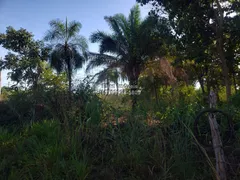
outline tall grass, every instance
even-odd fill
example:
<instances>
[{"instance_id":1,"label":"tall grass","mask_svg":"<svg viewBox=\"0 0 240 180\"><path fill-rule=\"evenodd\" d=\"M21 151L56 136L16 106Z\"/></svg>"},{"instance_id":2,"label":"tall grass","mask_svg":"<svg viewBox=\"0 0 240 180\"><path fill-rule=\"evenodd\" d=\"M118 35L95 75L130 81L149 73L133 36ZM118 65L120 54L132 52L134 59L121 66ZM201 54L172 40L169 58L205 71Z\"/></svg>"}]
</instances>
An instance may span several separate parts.
<instances>
[{"instance_id":1,"label":"tall grass","mask_svg":"<svg viewBox=\"0 0 240 180\"><path fill-rule=\"evenodd\" d=\"M192 139L192 137L183 125L176 130L171 130L167 127L153 126L150 127L143 122L131 121L132 123L120 128L114 126L105 128L97 127L83 130L81 129L76 130L71 140L71 144L67 147L66 141L59 125L56 121L43 121L45 122L35 124L30 128L25 129L17 135L12 135L4 130L1 134L1 159L2 159L0 171L4 179L211 179L212 173L210 168L206 159ZM186 120L186 123L190 121Z\"/></svg>"},{"instance_id":2,"label":"tall grass","mask_svg":"<svg viewBox=\"0 0 240 180\"><path fill-rule=\"evenodd\" d=\"M24 128L17 132L10 131L5 128L0 128L0 169L1 179L87 179L102 179L106 180L121 179L151 179L155 180L162 179L166 180L187 179L198 180L213 179L215 176L214 163L214 156L203 148L195 139L192 132L194 120L197 114L202 108L197 98L189 97L175 98L179 100L168 104L170 96L163 96L157 105L151 101L147 101L143 98L139 96L139 104L137 110L134 115L129 112L127 107L121 106L113 101L116 101L117 97L106 97L104 101L100 101L94 97L89 99L86 106L83 106L83 113L70 113L68 122L72 123L70 130L65 132L58 119L36 122L31 125ZM229 175L229 179L239 179L239 165L233 166L229 160L229 167L233 169ZM232 154L226 154L227 158L234 157L236 161L239 157ZM239 140L236 140L234 147L240 146ZM148 117L153 122L161 121L159 123L153 123L149 124ZM125 122L117 121L124 116ZM154 108L148 109L147 103ZM104 126L102 126L103 121L108 123ZM110 121L110 117L116 118ZM111 123L115 120L116 123ZM72 138L67 139L68 136Z\"/></svg>"}]
</instances>

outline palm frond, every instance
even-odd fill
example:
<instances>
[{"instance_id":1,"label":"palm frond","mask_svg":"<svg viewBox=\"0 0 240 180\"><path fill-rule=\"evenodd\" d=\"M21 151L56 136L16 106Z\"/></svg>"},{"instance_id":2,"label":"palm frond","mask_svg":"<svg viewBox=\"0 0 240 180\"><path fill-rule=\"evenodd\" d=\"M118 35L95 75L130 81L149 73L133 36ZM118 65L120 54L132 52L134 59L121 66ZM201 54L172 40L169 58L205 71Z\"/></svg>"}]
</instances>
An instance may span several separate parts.
<instances>
[{"instance_id":1,"label":"palm frond","mask_svg":"<svg viewBox=\"0 0 240 180\"><path fill-rule=\"evenodd\" d=\"M82 26L80 22L74 21L72 21L68 23L67 18L66 19L65 23L62 21L58 20L54 20L49 23L51 29L47 32L45 37L43 38L47 41L52 41L54 40L58 42L60 39L61 43L61 44L54 45L57 43L50 42L52 43L52 48L53 50L50 56L50 62L51 66L57 70L57 72L61 72L65 70L66 71L68 75L69 85L69 91L71 91L71 81L73 69L83 68L82 67L85 62L86 62L88 53L88 49L87 40L82 36L78 34Z\"/></svg>"},{"instance_id":2,"label":"palm frond","mask_svg":"<svg viewBox=\"0 0 240 180\"><path fill-rule=\"evenodd\" d=\"M108 69L105 69L95 74L94 77L98 76L97 77L97 79L95 83L97 85L105 81L108 77Z\"/></svg>"},{"instance_id":3,"label":"palm frond","mask_svg":"<svg viewBox=\"0 0 240 180\"><path fill-rule=\"evenodd\" d=\"M123 68L116 68L116 70L118 74L118 79L123 81L128 80L128 78L126 72L123 71Z\"/></svg>"},{"instance_id":4,"label":"palm frond","mask_svg":"<svg viewBox=\"0 0 240 180\"><path fill-rule=\"evenodd\" d=\"M72 37L76 37L76 36L80 31L82 27L82 24L80 22L76 21L71 21L70 23L69 21L68 28L68 37L67 38L68 40L72 38Z\"/></svg>"},{"instance_id":5,"label":"palm frond","mask_svg":"<svg viewBox=\"0 0 240 180\"><path fill-rule=\"evenodd\" d=\"M47 32L45 35L44 40L47 41L51 41L58 40L64 38L65 31L65 27L62 21L57 19L58 20L54 20L50 21L49 26L50 24L51 29L48 31Z\"/></svg>"},{"instance_id":6,"label":"palm frond","mask_svg":"<svg viewBox=\"0 0 240 180\"><path fill-rule=\"evenodd\" d=\"M109 16L105 16L104 18L106 22L107 22L109 26L117 36L122 38L123 41L125 41L125 39L123 35L123 31L120 27L118 22L116 18L118 18L118 16L112 16L114 17Z\"/></svg>"},{"instance_id":7,"label":"palm frond","mask_svg":"<svg viewBox=\"0 0 240 180\"><path fill-rule=\"evenodd\" d=\"M64 54L63 50L59 47L60 48L57 48L54 50L53 51L50 55L50 63L51 67L53 67L58 73L62 72L65 68L64 61Z\"/></svg>"},{"instance_id":8,"label":"palm frond","mask_svg":"<svg viewBox=\"0 0 240 180\"><path fill-rule=\"evenodd\" d=\"M92 33L90 37L90 41L93 43L100 43L99 48L99 52L103 54L104 53L114 53L112 54L116 53L117 49L116 51L116 42L113 36L111 35L106 34L106 33L101 31L97 31L97 32Z\"/></svg>"},{"instance_id":9,"label":"palm frond","mask_svg":"<svg viewBox=\"0 0 240 180\"><path fill-rule=\"evenodd\" d=\"M104 20L105 19L106 20L113 31L114 33L111 39L114 40L114 44L116 49L113 51L118 51L123 55L127 53L128 45L128 38L127 40L128 33L127 29L129 29L128 26L125 21L126 19L123 14L118 14L112 17L105 16ZM103 45L103 40L102 43ZM126 34L127 36L125 36ZM107 52L106 50L105 52ZM122 22L123 21L125 22Z\"/></svg>"},{"instance_id":10,"label":"palm frond","mask_svg":"<svg viewBox=\"0 0 240 180\"><path fill-rule=\"evenodd\" d=\"M116 85L118 83L119 77L120 76L118 71L117 68L113 68L115 69L111 69L109 72L109 77L110 81L114 82Z\"/></svg>"},{"instance_id":11,"label":"palm frond","mask_svg":"<svg viewBox=\"0 0 240 180\"><path fill-rule=\"evenodd\" d=\"M100 42L104 39L110 36L110 35L102 31L97 31L93 33L89 36L91 37L89 38L92 43L96 43Z\"/></svg>"},{"instance_id":12,"label":"palm frond","mask_svg":"<svg viewBox=\"0 0 240 180\"><path fill-rule=\"evenodd\" d=\"M104 65L111 70L120 68L119 74L121 72L123 73L117 77L122 76L123 79L128 79L133 82L138 78L141 71L144 66L145 62L150 58L155 56L160 53L162 43L161 39L157 33L158 31L156 23L158 23L154 17L149 17L143 20L141 18L140 13L140 9L138 5L137 5L132 8L127 19L123 14L117 14L113 16L106 16L105 19L112 30L112 34L108 34L101 31L96 32L91 35L90 39L92 43L99 43L99 49L100 53L98 54L91 55L92 58L87 67L87 71L95 67ZM108 61L105 54L111 54L112 61ZM117 72L112 72L115 76ZM164 32L166 31L164 28Z\"/></svg>"},{"instance_id":13,"label":"palm frond","mask_svg":"<svg viewBox=\"0 0 240 180\"><path fill-rule=\"evenodd\" d=\"M130 11L130 13L128 19L128 20L130 24L130 26L132 30L136 30L139 26L141 24L141 20L140 9L139 5L135 5Z\"/></svg>"},{"instance_id":14,"label":"palm frond","mask_svg":"<svg viewBox=\"0 0 240 180\"><path fill-rule=\"evenodd\" d=\"M108 79L109 81L114 83L117 84L120 79L124 81L125 80L127 79L126 74L117 68L112 68L108 66L109 67L107 67L94 75L94 78L97 77L97 79L95 83L97 85L103 82Z\"/></svg>"},{"instance_id":15,"label":"palm frond","mask_svg":"<svg viewBox=\"0 0 240 180\"><path fill-rule=\"evenodd\" d=\"M117 14L113 16L114 19L122 31L125 38L126 39L128 40L130 37L130 29L128 21L126 17L122 14Z\"/></svg>"},{"instance_id":16,"label":"palm frond","mask_svg":"<svg viewBox=\"0 0 240 180\"><path fill-rule=\"evenodd\" d=\"M76 69L82 68L83 64L85 63L87 59L81 54L76 50L78 49L72 48L73 57L72 60L73 67Z\"/></svg>"},{"instance_id":17,"label":"palm frond","mask_svg":"<svg viewBox=\"0 0 240 180\"><path fill-rule=\"evenodd\" d=\"M113 38L109 37L108 37L104 39L103 39L99 46L99 51L101 54L106 53L110 53L114 54L118 52L117 47L117 43Z\"/></svg>"},{"instance_id":18,"label":"palm frond","mask_svg":"<svg viewBox=\"0 0 240 180\"><path fill-rule=\"evenodd\" d=\"M84 36L78 35L76 36L74 36L76 37L72 39L69 43L69 45L74 47L80 50L81 53L84 54L86 53L88 49L88 45L87 40Z\"/></svg>"},{"instance_id":19,"label":"palm frond","mask_svg":"<svg viewBox=\"0 0 240 180\"><path fill-rule=\"evenodd\" d=\"M56 29L63 32L65 31L65 27L63 21L59 19L57 19L50 21L49 24L52 29Z\"/></svg>"},{"instance_id":20,"label":"palm frond","mask_svg":"<svg viewBox=\"0 0 240 180\"><path fill-rule=\"evenodd\" d=\"M115 62L117 62L117 58L116 57L104 54L93 53L89 53L89 58L90 60L87 66L86 71L87 73L94 68L99 67L97 66L102 66L111 64Z\"/></svg>"}]
</instances>

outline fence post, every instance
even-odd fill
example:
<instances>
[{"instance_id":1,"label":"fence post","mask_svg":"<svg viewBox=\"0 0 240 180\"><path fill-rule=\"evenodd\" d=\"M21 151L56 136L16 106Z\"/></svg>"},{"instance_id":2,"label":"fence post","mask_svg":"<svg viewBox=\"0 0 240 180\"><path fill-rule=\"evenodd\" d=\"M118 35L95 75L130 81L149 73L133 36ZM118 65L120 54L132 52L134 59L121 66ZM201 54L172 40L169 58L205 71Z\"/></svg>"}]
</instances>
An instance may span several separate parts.
<instances>
[{"instance_id":1,"label":"fence post","mask_svg":"<svg viewBox=\"0 0 240 180\"><path fill-rule=\"evenodd\" d=\"M216 160L216 167L217 177L215 177L219 180L225 180L227 179L226 172L226 167L224 154L222 142L220 135L220 134L217 121L216 120L216 115L212 113L211 112L208 116L210 126L211 130L212 142ZM213 90L210 91L209 100L210 108L215 108L217 103L217 97Z\"/></svg>"}]
</instances>

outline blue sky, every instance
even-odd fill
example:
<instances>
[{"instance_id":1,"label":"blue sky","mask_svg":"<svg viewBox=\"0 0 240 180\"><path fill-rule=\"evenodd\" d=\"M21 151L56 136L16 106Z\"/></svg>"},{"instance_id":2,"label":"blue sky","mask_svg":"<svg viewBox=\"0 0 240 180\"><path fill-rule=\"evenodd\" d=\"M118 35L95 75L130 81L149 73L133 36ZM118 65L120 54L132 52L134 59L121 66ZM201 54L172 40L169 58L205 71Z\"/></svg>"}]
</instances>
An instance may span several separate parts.
<instances>
[{"instance_id":1,"label":"blue sky","mask_svg":"<svg viewBox=\"0 0 240 180\"><path fill-rule=\"evenodd\" d=\"M13 26L15 29L24 28L33 33L35 39L42 39L44 35L49 28L49 24L48 24L50 20L58 18L63 20L67 17L69 21L76 20L82 23L82 28L80 34L85 36L88 39L91 33L97 30L109 31L108 24L104 21L103 17L107 15L113 15L117 13L122 13L128 15L132 7L136 4L136 0L0 0L0 33L5 33L7 26ZM7 85L10 80L7 80L7 72L3 70L2 75L2 86ZM141 7L141 11L142 17L145 17L151 8L150 6ZM98 51L98 45L89 43L89 47L90 51ZM4 57L7 52L4 48L0 47L0 57L4 58ZM78 71L77 77L83 78L84 74L84 70Z\"/></svg>"}]
</instances>

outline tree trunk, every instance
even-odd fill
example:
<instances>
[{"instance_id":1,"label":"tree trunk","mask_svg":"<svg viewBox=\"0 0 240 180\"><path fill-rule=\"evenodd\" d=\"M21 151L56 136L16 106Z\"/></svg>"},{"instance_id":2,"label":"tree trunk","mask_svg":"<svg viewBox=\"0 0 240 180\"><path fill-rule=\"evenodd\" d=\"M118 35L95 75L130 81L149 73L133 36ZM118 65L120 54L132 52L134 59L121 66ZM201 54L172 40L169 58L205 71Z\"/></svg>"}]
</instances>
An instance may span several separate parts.
<instances>
[{"instance_id":1,"label":"tree trunk","mask_svg":"<svg viewBox=\"0 0 240 180\"><path fill-rule=\"evenodd\" d=\"M130 84L130 90L132 102L132 111L134 112L136 108L137 102L137 97L136 92L137 88L138 80L135 79L131 81Z\"/></svg>"},{"instance_id":2,"label":"tree trunk","mask_svg":"<svg viewBox=\"0 0 240 180\"><path fill-rule=\"evenodd\" d=\"M229 100L229 98L231 95L231 84L229 74L229 69L227 65L227 62L225 56L224 50L223 35L223 24L224 12L219 1L220 0L216 0L217 8L215 11L215 14L217 22L216 28L217 42L217 50L219 58L221 62L223 77L224 75L224 80L226 88L226 99Z\"/></svg>"},{"instance_id":3,"label":"tree trunk","mask_svg":"<svg viewBox=\"0 0 240 180\"><path fill-rule=\"evenodd\" d=\"M131 65L133 66L130 66L129 71L130 87L132 102L132 113L134 113L136 109L137 101L137 93L136 95L137 91L138 87L137 88L138 84L138 81L140 73L140 65L135 63L138 61L134 61L136 62Z\"/></svg>"},{"instance_id":4,"label":"tree trunk","mask_svg":"<svg viewBox=\"0 0 240 180\"><path fill-rule=\"evenodd\" d=\"M71 64L70 59L69 55L68 57L67 51L68 45L66 41L65 43L64 49L65 53L64 55L65 57L65 63L67 64L66 71L67 69L68 83L69 81L68 87L69 99L71 99L72 82L72 68L70 62ZM66 27L65 27L67 31L67 17L66 19ZM67 32L66 33L67 35Z\"/></svg>"},{"instance_id":5,"label":"tree trunk","mask_svg":"<svg viewBox=\"0 0 240 180\"><path fill-rule=\"evenodd\" d=\"M72 95L71 96L72 86L72 71L70 63L70 61L67 62L67 67L68 81L69 82L68 87L68 99L69 107L71 107Z\"/></svg>"},{"instance_id":6,"label":"tree trunk","mask_svg":"<svg viewBox=\"0 0 240 180\"><path fill-rule=\"evenodd\" d=\"M118 81L116 81L117 94L118 97L119 91Z\"/></svg>"},{"instance_id":7,"label":"tree trunk","mask_svg":"<svg viewBox=\"0 0 240 180\"><path fill-rule=\"evenodd\" d=\"M72 79L70 74L70 72L68 76L69 80L69 93L71 93L72 85Z\"/></svg>"},{"instance_id":8,"label":"tree trunk","mask_svg":"<svg viewBox=\"0 0 240 180\"><path fill-rule=\"evenodd\" d=\"M107 95L109 95L110 87L110 82L108 77L107 79Z\"/></svg>"},{"instance_id":9,"label":"tree trunk","mask_svg":"<svg viewBox=\"0 0 240 180\"><path fill-rule=\"evenodd\" d=\"M68 64L68 77L69 85L68 90L71 95L72 86L72 82L71 69Z\"/></svg>"}]
</instances>

